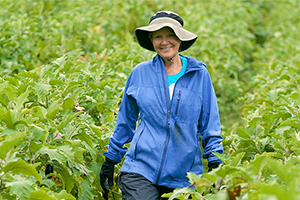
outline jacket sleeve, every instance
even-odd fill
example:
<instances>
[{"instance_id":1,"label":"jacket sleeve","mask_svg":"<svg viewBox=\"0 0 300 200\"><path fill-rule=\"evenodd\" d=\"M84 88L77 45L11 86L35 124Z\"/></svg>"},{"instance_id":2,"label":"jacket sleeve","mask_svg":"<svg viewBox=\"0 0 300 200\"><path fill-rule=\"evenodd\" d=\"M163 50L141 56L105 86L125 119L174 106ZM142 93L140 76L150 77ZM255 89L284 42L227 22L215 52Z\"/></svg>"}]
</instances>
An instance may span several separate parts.
<instances>
[{"instance_id":1,"label":"jacket sleeve","mask_svg":"<svg viewBox=\"0 0 300 200\"><path fill-rule=\"evenodd\" d=\"M123 145L132 141L133 136L136 126L136 122L138 118L139 110L136 101L131 94L130 90L133 90L131 86L133 78L133 74L132 72L127 81L124 91L116 122L115 129L110 139L108 147L108 151L103 154L108 158L118 163L120 162L127 151L127 148Z\"/></svg>"},{"instance_id":2,"label":"jacket sleeve","mask_svg":"<svg viewBox=\"0 0 300 200\"><path fill-rule=\"evenodd\" d=\"M221 132L221 128L218 108L217 101L214 89L208 71L205 69L204 71L202 89L202 107L199 122L199 130L202 137L202 144L204 151L203 158L208 159L208 163L220 163L223 162L211 153L216 152L222 154L223 152L223 147L221 143L222 141Z\"/></svg>"}]
</instances>

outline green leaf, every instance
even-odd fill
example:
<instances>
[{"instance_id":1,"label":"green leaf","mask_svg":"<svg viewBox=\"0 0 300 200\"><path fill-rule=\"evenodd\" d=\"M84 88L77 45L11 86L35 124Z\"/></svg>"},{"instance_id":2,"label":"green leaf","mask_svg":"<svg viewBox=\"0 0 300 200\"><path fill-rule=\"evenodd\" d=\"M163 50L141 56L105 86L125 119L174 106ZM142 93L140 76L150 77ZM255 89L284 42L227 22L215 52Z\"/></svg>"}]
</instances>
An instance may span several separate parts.
<instances>
[{"instance_id":1,"label":"green leaf","mask_svg":"<svg viewBox=\"0 0 300 200\"><path fill-rule=\"evenodd\" d=\"M65 55L61 57L52 62L52 63L57 65L60 66L61 66L65 63L66 59L66 55Z\"/></svg>"},{"instance_id":2,"label":"green leaf","mask_svg":"<svg viewBox=\"0 0 300 200\"><path fill-rule=\"evenodd\" d=\"M73 149L70 145L60 145L56 147L58 148L58 149L62 151L64 156L70 161L74 164L75 160L74 155L75 155L75 151Z\"/></svg>"},{"instance_id":3,"label":"green leaf","mask_svg":"<svg viewBox=\"0 0 300 200\"><path fill-rule=\"evenodd\" d=\"M96 149L92 146L88 145L85 141L82 141L82 143L90 153L92 157L94 162L96 162L97 158L97 153Z\"/></svg>"},{"instance_id":4,"label":"green leaf","mask_svg":"<svg viewBox=\"0 0 300 200\"><path fill-rule=\"evenodd\" d=\"M262 122L262 118L260 117L255 117L253 118L252 119L252 120L248 122L251 127L255 129L256 129L261 122Z\"/></svg>"},{"instance_id":5,"label":"green leaf","mask_svg":"<svg viewBox=\"0 0 300 200\"><path fill-rule=\"evenodd\" d=\"M15 113L11 110L2 110L2 112L0 112L0 117L1 121L5 123L7 127L7 128L12 129L16 128L14 126L15 121L16 121L15 117Z\"/></svg>"},{"instance_id":6,"label":"green leaf","mask_svg":"<svg viewBox=\"0 0 300 200\"><path fill-rule=\"evenodd\" d=\"M42 185L44 185L48 187L48 188L52 188L55 184L55 182L51 179L43 179L42 181Z\"/></svg>"},{"instance_id":7,"label":"green leaf","mask_svg":"<svg viewBox=\"0 0 300 200\"><path fill-rule=\"evenodd\" d=\"M297 92L296 91L292 92L292 94L290 95L290 99L291 97L293 100L299 100L300 98L300 92ZM298 101L298 102L299 102L300 101Z\"/></svg>"},{"instance_id":8,"label":"green leaf","mask_svg":"<svg viewBox=\"0 0 300 200\"><path fill-rule=\"evenodd\" d=\"M179 188L175 189L171 195L169 194L165 194L161 196L164 197L170 197L167 199L172 200L178 198L183 199L181 198L185 196L185 195L189 196L189 194L193 194L195 193L195 189L193 189L189 187L184 187L186 188Z\"/></svg>"},{"instance_id":9,"label":"green leaf","mask_svg":"<svg viewBox=\"0 0 300 200\"><path fill-rule=\"evenodd\" d=\"M251 127L240 126L238 129L238 133L240 137L245 138L252 138L250 137L254 135L253 129L249 128Z\"/></svg>"},{"instance_id":10,"label":"green leaf","mask_svg":"<svg viewBox=\"0 0 300 200\"><path fill-rule=\"evenodd\" d=\"M254 185L254 187L258 189L255 191L251 191L251 193L249 193L249 199L271 199L271 200L275 199L284 200L292 199L294 200L299 199L299 192L294 190L288 190L285 185L271 184L259 183Z\"/></svg>"},{"instance_id":11,"label":"green leaf","mask_svg":"<svg viewBox=\"0 0 300 200\"><path fill-rule=\"evenodd\" d=\"M89 81L89 86L94 90L98 89L99 88L99 84L98 83L90 82Z\"/></svg>"},{"instance_id":12,"label":"green leaf","mask_svg":"<svg viewBox=\"0 0 300 200\"><path fill-rule=\"evenodd\" d=\"M50 158L51 160L55 160L59 162L60 164L65 165L65 164L67 160L67 158L61 153L60 153L58 149L50 149L49 147L45 146L41 148L38 152L42 154L47 154Z\"/></svg>"},{"instance_id":13,"label":"green leaf","mask_svg":"<svg viewBox=\"0 0 300 200\"><path fill-rule=\"evenodd\" d=\"M18 80L18 79L11 77L5 77L5 80L9 81L10 84L17 86L20 84Z\"/></svg>"},{"instance_id":14,"label":"green leaf","mask_svg":"<svg viewBox=\"0 0 300 200\"><path fill-rule=\"evenodd\" d=\"M205 173L204 175L203 173L203 177L212 182L213 182L213 183L217 181L218 177L216 174L209 173Z\"/></svg>"},{"instance_id":15,"label":"green leaf","mask_svg":"<svg viewBox=\"0 0 300 200\"><path fill-rule=\"evenodd\" d=\"M275 159L271 160L267 163L269 164L271 169L277 174L279 178L283 181L290 187L298 183L295 183L295 178L299 176L299 173L295 171L292 171L292 168L285 165L283 165L281 160L273 160Z\"/></svg>"},{"instance_id":16,"label":"green leaf","mask_svg":"<svg viewBox=\"0 0 300 200\"><path fill-rule=\"evenodd\" d=\"M73 109L76 104L76 103L73 98L66 98L63 102L63 109Z\"/></svg>"},{"instance_id":17,"label":"green leaf","mask_svg":"<svg viewBox=\"0 0 300 200\"><path fill-rule=\"evenodd\" d=\"M13 126L15 129L17 125L19 125L23 124L23 125L28 127L27 121L26 123L24 120L18 120L20 121L16 121L13 125Z\"/></svg>"},{"instance_id":18,"label":"green leaf","mask_svg":"<svg viewBox=\"0 0 300 200\"><path fill-rule=\"evenodd\" d=\"M213 196L212 200L227 200L228 198L228 194L224 192L220 193L222 192L217 193L215 196Z\"/></svg>"},{"instance_id":19,"label":"green leaf","mask_svg":"<svg viewBox=\"0 0 300 200\"><path fill-rule=\"evenodd\" d=\"M57 166L56 165L55 170L57 173L62 179L64 185L65 185L67 192L69 192L74 188L75 184L82 193L82 186L80 182L75 178L77 177L73 175L65 165L65 163L62 165Z\"/></svg>"},{"instance_id":20,"label":"green leaf","mask_svg":"<svg viewBox=\"0 0 300 200\"><path fill-rule=\"evenodd\" d=\"M45 190L39 189L39 190L32 192L29 198L29 200L58 200L58 199L52 196L49 196Z\"/></svg>"},{"instance_id":21,"label":"green leaf","mask_svg":"<svg viewBox=\"0 0 300 200\"><path fill-rule=\"evenodd\" d=\"M201 175L198 175L194 173L190 172L189 173L188 171L187 176L191 183L194 183L194 181L200 181L201 177Z\"/></svg>"},{"instance_id":22,"label":"green leaf","mask_svg":"<svg viewBox=\"0 0 300 200\"><path fill-rule=\"evenodd\" d=\"M222 154L215 152L212 153L221 160L225 165L230 163L230 156L225 154Z\"/></svg>"},{"instance_id":23,"label":"green leaf","mask_svg":"<svg viewBox=\"0 0 300 200\"><path fill-rule=\"evenodd\" d=\"M272 89L274 90L270 90L267 94L267 95L270 99L274 101L275 100L278 98L278 94L279 90L277 89Z\"/></svg>"},{"instance_id":24,"label":"green leaf","mask_svg":"<svg viewBox=\"0 0 300 200\"><path fill-rule=\"evenodd\" d=\"M76 117L80 115L81 113L80 112L71 114L70 113L65 117L57 127L58 130L61 131L62 131L63 128Z\"/></svg>"},{"instance_id":25,"label":"green leaf","mask_svg":"<svg viewBox=\"0 0 300 200\"><path fill-rule=\"evenodd\" d=\"M89 169L85 166L77 163L75 163L75 166L81 173L86 175L89 180L90 183L93 183L96 177L93 171Z\"/></svg>"},{"instance_id":26,"label":"green leaf","mask_svg":"<svg viewBox=\"0 0 300 200\"><path fill-rule=\"evenodd\" d=\"M37 81L41 78L40 77L36 72L28 71L23 71L19 73L18 76L27 77L32 78L36 81Z\"/></svg>"},{"instance_id":27,"label":"green leaf","mask_svg":"<svg viewBox=\"0 0 300 200\"><path fill-rule=\"evenodd\" d=\"M249 173L247 173L245 169L240 167L237 167L227 166L226 165L224 166L218 170L214 172L220 177L223 178L225 178L225 176L243 177L244 179L248 181L252 180L252 178Z\"/></svg>"},{"instance_id":28,"label":"green leaf","mask_svg":"<svg viewBox=\"0 0 300 200\"><path fill-rule=\"evenodd\" d=\"M75 88L77 91L78 87L79 89L81 85L79 84L75 81L74 82L70 82L69 85L65 90L62 95L64 99L64 97L65 97L70 93L74 92Z\"/></svg>"},{"instance_id":29,"label":"green leaf","mask_svg":"<svg viewBox=\"0 0 300 200\"><path fill-rule=\"evenodd\" d=\"M262 155L256 154L254 159L250 161L250 165L249 169L253 171L254 175L259 175L259 173L261 173L263 169L266 165L270 157L273 153L265 153Z\"/></svg>"},{"instance_id":30,"label":"green leaf","mask_svg":"<svg viewBox=\"0 0 300 200\"><path fill-rule=\"evenodd\" d=\"M96 135L100 138L102 138L103 134L100 130L100 127L93 125L91 125L89 126Z\"/></svg>"},{"instance_id":31,"label":"green leaf","mask_svg":"<svg viewBox=\"0 0 300 200\"><path fill-rule=\"evenodd\" d=\"M31 129L33 133L33 138L36 142L37 141L42 137L40 136L43 136L45 132L42 128L35 125L33 125L32 124Z\"/></svg>"},{"instance_id":32,"label":"green leaf","mask_svg":"<svg viewBox=\"0 0 300 200\"><path fill-rule=\"evenodd\" d=\"M33 176L38 180L41 182L42 182L41 176L40 175L33 166L28 164L23 160L18 160L16 161L12 161L8 163L2 168L3 172L6 172L10 171L14 173L21 173L29 176Z\"/></svg>"},{"instance_id":33,"label":"green leaf","mask_svg":"<svg viewBox=\"0 0 300 200\"><path fill-rule=\"evenodd\" d=\"M48 112L46 116L48 117L46 118L49 118L53 120L56 116L57 113L61 110L62 110L61 103L60 105L60 100L56 100L58 101L55 101L51 104L47 110L48 110Z\"/></svg>"},{"instance_id":34,"label":"green leaf","mask_svg":"<svg viewBox=\"0 0 300 200\"><path fill-rule=\"evenodd\" d=\"M83 155L83 154L85 151L86 150L80 147L82 141L80 140L67 140L69 141L65 141L65 143L69 143L72 147L74 152L75 162L82 164L84 164Z\"/></svg>"},{"instance_id":35,"label":"green leaf","mask_svg":"<svg viewBox=\"0 0 300 200\"><path fill-rule=\"evenodd\" d=\"M67 83L61 80L57 79L50 79L49 84L52 85L67 85Z\"/></svg>"},{"instance_id":36,"label":"green leaf","mask_svg":"<svg viewBox=\"0 0 300 200\"><path fill-rule=\"evenodd\" d=\"M20 95L19 96L16 100L15 99L16 104L15 108L16 112L20 113L22 108L24 107L23 105L27 98L30 92L31 91L27 91L25 92Z\"/></svg>"},{"instance_id":37,"label":"green leaf","mask_svg":"<svg viewBox=\"0 0 300 200\"><path fill-rule=\"evenodd\" d=\"M36 151L43 147L43 143L39 141L31 141L30 143L30 147L29 147L32 152L32 153L36 153Z\"/></svg>"},{"instance_id":38,"label":"green leaf","mask_svg":"<svg viewBox=\"0 0 300 200\"><path fill-rule=\"evenodd\" d=\"M26 135L26 133L25 132L21 132L15 131L11 133L9 134L11 135L6 136L5 141L2 141L0 144L0 150L1 148L0 155L0 159L5 160L6 155L14 146L18 146L23 140L23 139Z\"/></svg>"},{"instance_id":39,"label":"green leaf","mask_svg":"<svg viewBox=\"0 0 300 200\"><path fill-rule=\"evenodd\" d=\"M32 185L36 182L30 179L26 179L23 177L18 177L16 176L14 181L8 182L6 183L6 187L10 187L9 192L10 190L10 194L12 194L16 195L19 199L26 200L34 190L32 186Z\"/></svg>"},{"instance_id":40,"label":"green leaf","mask_svg":"<svg viewBox=\"0 0 300 200\"><path fill-rule=\"evenodd\" d=\"M244 156L244 155L247 153L243 152L236 155L237 156L232 157L231 164L231 165L236 167L240 165Z\"/></svg>"},{"instance_id":41,"label":"green leaf","mask_svg":"<svg viewBox=\"0 0 300 200\"><path fill-rule=\"evenodd\" d=\"M243 139L243 138L239 141L238 148L245 148L256 147L256 146L255 142L251 139Z\"/></svg>"},{"instance_id":42,"label":"green leaf","mask_svg":"<svg viewBox=\"0 0 300 200\"><path fill-rule=\"evenodd\" d=\"M286 126L290 126L295 128L300 129L300 120L298 119L289 119L291 120L286 120L281 123L279 127Z\"/></svg>"},{"instance_id":43,"label":"green leaf","mask_svg":"<svg viewBox=\"0 0 300 200\"><path fill-rule=\"evenodd\" d=\"M50 89L51 91L51 86L46 84L36 83L33 85L34 93L38 96L39 100L40 100L44 101L46 96L47 94L48 96Z\"/></svg>"},{"instance_id":44,"label":"green leaf","mask_svg":"<svg viewBox=\"0 0 300 200\"><path fill-rule=\"evenodd\" d=\"M93 141L93 137L90 135L84 132L77 134L72 136L72 138L78 138L82 141L85 141L88 145L92 147L93 146L93 142L91 141Z\"/></svg>"},{"instance_id":45,"label":"green leaf","mask_svg":"<svg viewBox=\"0 0 300 200\"><path fill-rule=\"evenodd\" d=\"M67 190L62 190L59 194L55 193L55 197L60 200L60 199L69 200L76 200L76 198L70 194L65 191Z\"/></svg>"},{"instance_id":46,"label":"green leaf","mask_svg":"<svg viewBox=\"0 0 300 200\"><path fill-rule=\"evenodd\" d=\"M3 91L5 91L5 88L8 86L9 82L7 81L3 82L0 84L0 93Z\"/></svg>"},{"instance_id":47,"label":"green leaf","mask_svg":"<svg viewBox=\"0 0 300 200\"><path fill-rule=\"evenodd\" d=\"M40 106L36 106L32 108L32 110L34 114L34 116L38 117L40 120L44 122L46 119L47 109L44 107Z\"/></svg>"},{"instance_id":48,"label":"green leaf","mask_svg":"<svg viewBox=\"0 0 300 200\"><path fill-rule=\"evenodd\" d=\"M78 196L80 197L77 199L81 200L90 199L94 199L94 197L96 194L95 187L92 186L94 185L91 185L89 181L85 178L84 177L84 182L82 183L83 187L83 189L82 194L80 191Z\"/></svg>"}]
</instances>

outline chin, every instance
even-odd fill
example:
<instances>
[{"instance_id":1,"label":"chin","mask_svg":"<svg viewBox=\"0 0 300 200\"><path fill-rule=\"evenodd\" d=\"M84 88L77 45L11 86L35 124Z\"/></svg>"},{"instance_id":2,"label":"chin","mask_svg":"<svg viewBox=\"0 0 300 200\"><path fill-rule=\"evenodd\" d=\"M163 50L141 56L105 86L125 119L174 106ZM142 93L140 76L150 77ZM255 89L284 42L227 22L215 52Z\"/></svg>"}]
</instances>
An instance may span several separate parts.
<instances>
[{"instance_id":1,"label":"chin","mask_svg":"<svg viewBox=\"0 0 300 200\"><path fill-rule=\"evenodd\" d=\"M160 54L160 56L166 59L170 59L171 58L175 56L173 55L179 52L174 52L172 53L164 54Z\"/></svg>"}]
</instances>

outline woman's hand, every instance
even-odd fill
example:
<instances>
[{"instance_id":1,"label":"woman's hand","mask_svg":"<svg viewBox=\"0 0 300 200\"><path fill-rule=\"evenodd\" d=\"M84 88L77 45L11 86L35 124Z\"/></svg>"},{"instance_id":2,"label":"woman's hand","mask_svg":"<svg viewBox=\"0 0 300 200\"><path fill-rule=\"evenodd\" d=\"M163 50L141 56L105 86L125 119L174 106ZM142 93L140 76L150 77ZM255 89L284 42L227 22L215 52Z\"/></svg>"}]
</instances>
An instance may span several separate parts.
<instances>
[{"instance_id":1,"label":"woman's hand","mask_svg":"<svg viewBox=\"0 0 300 200\"><path fill-rule=\"evenodd\" d=\"M103 164L101 168L100 175L100 184L103 190L103 198L106 200L108 200L109 186L113 186L114 167L115 164L118 164L113 161L107 158L106 157L106 161Z\"/></svg>"}]
</instances>

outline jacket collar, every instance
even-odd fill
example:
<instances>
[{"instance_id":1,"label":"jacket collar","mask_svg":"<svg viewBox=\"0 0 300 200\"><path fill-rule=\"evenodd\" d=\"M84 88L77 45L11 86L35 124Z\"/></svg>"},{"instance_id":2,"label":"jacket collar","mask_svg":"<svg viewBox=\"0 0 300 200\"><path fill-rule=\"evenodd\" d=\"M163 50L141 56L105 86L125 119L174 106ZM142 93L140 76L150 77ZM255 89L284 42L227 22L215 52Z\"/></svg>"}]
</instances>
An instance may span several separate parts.
<instances>
[{"instance_id":1,"label":"jacket collar","mask_svg":"<svg viewBox=\"0 0 300 200\"><path fill-rule=\"evenodd\" d=\"M198 61L198 60L192 57L186 57L188 56L179 55L187 59L187 68L185 73L189 73L193 71L202 70L204 68L206 68L206 66L202 61ZM153 69L157 72L161 72L161 67L164 67L163 59L157 54L156 55L152 60L152 65Z\"/></svg>"}]
</instances>

